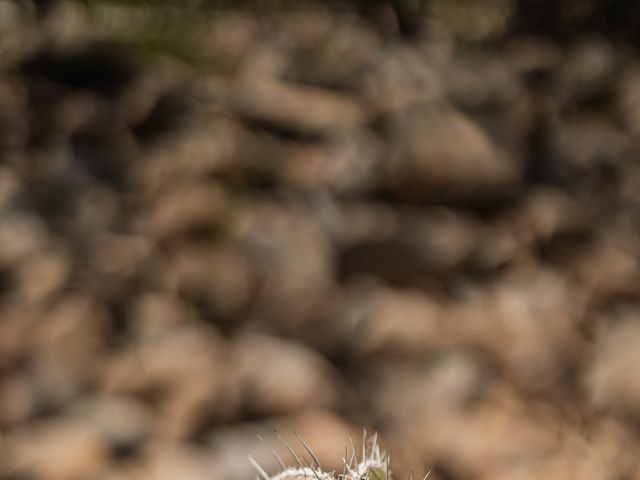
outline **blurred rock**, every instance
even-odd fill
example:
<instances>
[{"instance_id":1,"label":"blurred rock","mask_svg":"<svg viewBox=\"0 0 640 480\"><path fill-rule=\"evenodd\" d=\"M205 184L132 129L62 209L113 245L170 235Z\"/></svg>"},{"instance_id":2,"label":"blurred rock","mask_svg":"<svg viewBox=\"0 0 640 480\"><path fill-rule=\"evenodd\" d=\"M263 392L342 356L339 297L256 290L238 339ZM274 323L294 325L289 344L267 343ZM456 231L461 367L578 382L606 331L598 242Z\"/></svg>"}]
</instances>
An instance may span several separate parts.
<instances>
[{"instance_id":1,"label":"blurred rock","mask_svg":"<svg viewBox=\"0 0 640 480\"><path fill-rule=\"evenodd\" d=\"M217 185L213 183L190 183L173 186L161 196L158 202L153 207L148 216L148 231L154 238L165 238L213 227L220 221L226 206L226 199L223 190Z\"/></svg>"},{"instance_id":2,"label":"blurred rock","mask_svg":"<svg viewBox=\"0 0 640 480\"><path fill-rule=\"evenodd\" d=\"M229 248L221 245L217 248L183 247L175 250L165 265L161 265L159 274L162 278L157 282L169 290L183 296L188 300L200 305L204 309L204 313L219 322L224 323L236 317L246 308L253 291L253 284L256 273L249 260L242 253L239 248Z\"/></svg>"},{"instance_id":3,"label":"blurred rock","mask_svg":"<svg viewBox=\"0 0 640 480\"><path fill-rule=\"evenodd\" d=\"M153 418L148 408L141 402L130 397L120 396L99 396L97 397L87 397L72 405L69 413L84 425L89 426L98 433L115 455L127 455L139 448L141 444L151 433Z\"/></svg>"},{"instance_id":4,"label":"blurred rock","mask_svg":"<svg viewBox=\"0 0 640 480\"><path fill-rule=\"evenodd\" d=\"M639 112L640 98L640 88L638 87L640 79L640 67L636 64L634 64L626 70L622 76L617 93L617 100L616 105L618 108L627 129L637 139L640 134L640 116Z\"/></svg>"},{"instance_id":5,"label":"blurred rock","mask_svg":"<svg viewBox=\"0 0 640 480\"><path fill-rule=\"evenodd\" d=\"M4 428L17 425L28 420L36 409L36 394L33 383L23 372L10 375L6 375L0 382L0 427Z\"/></svg>"},{"instance_id":6,"label":"blurred rock","mask_svg":"<svg viewBox=\"0 0 640 480\"><path fill-rule=\"evenodd\" d=\"M625 298L635 296L637 292L635 287L640 278L640 265L636 256L636 241L634 235L630 238L619 233L614 238L604 239L582 252L579 256L575 266L575 273L583 283L592 306L608 303L617 298Z\"/></svg>"},{"instance_id":7,"label":"blurred rock","mask_svg":"<svg viewBox=\"0 0 640 480\"><path fill-rule=\"evenodd\" d=\"M177 477L187 480L209 480L212 478L221 478L222 473L219 468L215 459L209 450L192 446L177 447L170 444L166 445L160 444L151 449L147 454L148 458L145 465L142 470L145 478L156 480L170 480Z\"/></svg>"},{"instance_id":8,"label":"blurred rock","mask_svg":"<svg viewBox=\"0 0 640 480\"><path fill-rule=\"evenodd\" d=\"M64 1L51 3L43 21L44 36L49 45L60 51L67 51L72 50L76 45L88 42L91 34L90 27L87 16L88 13L85 8L72 2Z\"/></svg>"},{"instance_id":9,"label":"blurred rock","mask_svg":"<svg viewBox=\"0 0 640 480\"><path fill-rule=\"evenodd\" d=\"M112 394L135 394L149 396L158 407L161 420L155 424L154 433L163 438L177 440L194 433L198 428L200 420L209 415L223 417L231 399L235 400L233 388L228 382L228 372L217 367L225 353L224 345L214 332L197 328L191 328L183 330L167 331L160 336L144 340L119 353L110 363L102 380L104 390Z\"/></svg>"},{"instance_id":10,"label":"blurred rock","mask_svg":"<svg viewBox=\"0 0 640 480\"><path fill-rule=\"evenodd\" d=\"M557 45L546 39L532 36L526 37L513 38L509 43L510 62L514 67L516 71L537 88L549 88L545 81L548 81L552 73L561 59L561 52Z\"/></svg>"},{"instance_id":11,"label":"blurred rock","mask_svg":"<svg viewBox=\"0 0 640 480\"><path fill-rule=\"evenodd\" d=\"M503 107L513 103L522 92L522 88L516 75L508 63L496 57L477 54L455 57L445 67L443 84L447 95L454 105L464 109L470 109L498 107Z\"/></svg>"},{"instance_id":12,"label":"blurred rock","mask_svg":"<svg viewBox=\"0 0 640 480\"><path fill-rule=\"evenodd\" d=\"M628 136L623 132L616 128L613 123L601 118L587 116L583 116L578 119L570 119L557 125L551 134L550 145L550 154L556 164L555 168L559 178L574 178L579 175L590 177L595 182L606 183L615 179L622 167L622 163L631 159L633 155L633 147Z\"/></svg>"},{"instance_id":13,"label":"blurred rock","mask_svg":"<svg viewBox=\"0 0 640 480\"><path fill-rule=\"evenodd\" d=\"M68 401L94 381L105 359L104 337L108 332L109 317L101 305L97 304L94 299L84 295L78 294L62 297L38 323L33 325L31 344L33 351L29 364L29 370L35 381L38 394L38 404L45 410L55 408Z\"/></svg>"},{"instance_id":14,"label":"blurred rock","mask_svg":"<svg viewBox=\"0 0 640 480\"><path fill-rule=\"evenodd\" d=\"M628 312L623 318L610 320L607 324L603 324L597 333L593 364L587 378L587 383L591 400L596 407L625 415L637 416L640 412L640 383L629 373L638 360L636 344L640 339L640 326L637 322L635 312Z\"/></svg>"},{"instance_id":15,"label":"blurred rock","mask_svg":"<svg viewBox=\"0 0 640 480\"><path fill-rule=\"evenodd\" d=\"M19 180L15 171L9 167L3 167L0 171L0 208L4 211L9 211L18 205L21 187Z\"/></svg>"},{"instance_id":16,"label":"blurred rock","mask_svg":"<svg viewBox=\"0 0 640 480\"><path fill-rule=\"evenodd\" d=\"M250 54L254 46L259 42L260 24L259 19L238 13L231 10L227 12L216 12L212 27L207 33L210 40L204 43L203 47L213 60L232 71L240 65Z\"/></svg>"},{"instance_id":17,"label":"blurred rock","mask_svg":"<svg viewBox=\"0 0 640 480\"><path fill-rule=\"evenodd\" d=\"M581 202L558 189L549 187L540 187L531 190L525 198L511 207L490 225L485 225L481 232L484 239L478 242L478 248L473 254L472 264L483 269L523 262L527 263L531 255L543 254L547 260L560 264L568 265L581 257L590 232L590 222L595 212L585 208ZM575 245L581 241L585 244L579 247Z\"/></svg>"},{"instance_id":18,"label":"blurred rock","mask_svg":"<svg viewBox=\"0 0 640 480\"><path fill-rule=\"evenodd\" d=\"M445 307L417 292L384 290L372 292L361 321L356 328L356 333L352 339L354 353L364 356L383 353L389 355L414 356L428 352L429 347L433 347L445 341L443 335L446 324L451 322L450 314Z\"/></svg>"},{"instance_id":19,"label":"blurred rock","mask_svg":"<svg viewBox=\"0 0 640 480\"><path fill-rule=\"evenodd\" d=\"M243 392L242 404L245 409L255 415L280 414L316 407L330 407L337 404L339 397L336 384L337 375L326 361L317 354L301 345L273 337L253 335L239 338L236 344L236 369L237 381Z\"/></svg>"},{"instance_id":20,"label":"blurred rock","mask_svg":"<svg viewBox=\"0 0 640 480\"><path fill-rule=\"evenodd\" d=\"M493 345L489 348L498 355L506 368L512 372L518 383L534 391L554 389L562 395L562 386L569 388L567 374L575 368L585 344L576 323L580 313L581 299L567 282L555 272L542 270L515 275L482 300L485 310L472 303L467 308L464 331L483 343L487 341Z\"/></svg>"},{"instance_id":21,"label":"blurred rock","mask_svg":"<svg viewBox=\"0 0 640 480\"><path fill-rule=\"evenodd\" d=\"M105 468L108 461L108 448L93 429L80 423L65 419L58 419L36 424L15 433L7 439L8 448L11 453L10 460L10 467L15 474L32 475L38 478L59 479L79 479L91 478Z\"/></svg>"},{"instance_id":22,"label":"blurred rock","mask_svg":"<svg viewBox=\"0 0 640 480\"><path fill-rule=\"evenodd\" d=\"M108 234L100 235L95 238L94 248L95 254L92 259L92 263L99 274L120 279L130 278L141 269L151 253L151 244L143 237L139 235L119 234Z\"/></svg>"},{"instance_id":23,"label":"blurred rock","mask_svg":"<svg viewBox=\"0 0 640 480\"><path fill-rule=\"evenodd\" d=\"M314 85L341 91L357 91L361 88L364 75L377 58L383 47L377 35L365 26L349 17L331 19L319 12L309 12L296 12L290 17L282 19L279 34L285 37L284 41L288 41L289 55L282 74L285 79L298 83Z\"/></svg>"},{"instance_id":24,"label":"blurred rock","mask_svg":"<svg viewBox=\"0 0 640 480\"><path fill-rule=\"evenodd\" d=\"M172 135L165 135L160 143L149 152L146 162L137 165L133 175L137 184L146 192L151 195L157 195L159 191L173 187L178 179L185 182L218 172L229 165L238 155L238 146L242 145L244 151L251 137L239 126L219 118L212 120L203 119L191 128Z\"/></svg>"},{"instance_id":25,"label":"blurred rock","mask_svg":"<svg viewBox=\"0 0 640 480\"><path fill-rule=\"evenodd\" d=\"M532 241L548 242L557 237L575 235L586 232L589 224L589 214L580 203L562 191L549 188L541 188L530 192L522 206L512 213L515 224L514 228L522 239L528 243Z\"/></svg>"},{"instance_id":26,"label":"blurred rock","mask_svg":"<svg viewBox=\"0 0 640 480\"><path fill-rule=\"evenodd\" d=\"M135 298L130 308L130 314L129 318L132 325L132 329L138 338L152 337L163 333L185 324L197 317L195 311L187 304L166 293L146 293Z\"/></svg>"},{"instance_id":27,"label":"blurred rock","mask_svg":"<svg viewBox=\"0 0 640 480\"><path fill-rule=\"evenodd\" d=\"M403 45L390 45L380 53L379 57L366 72L363 82L365 95L375 112L381 114L399 112L412 108L417 105L427 104L440 100L443 96L444 88L441 77L438 73L438 68L442 66L437 62L426 61L425 56ZM448 49L436 43L434 48L436 52L433 56L444 57L448 60L450 53Z\"/></svg>"},{"instance_id":28,"label":"blurred rock","mask_svg":"<svg viewBox=\"0 0 640 480\"><path fill-rule=\"evenodd\" d=\"M327 189L337 194L348 195L361 194L372 190L380 184L379 172L382 148L376 136L365 130L356 130L347 134L333 136L323 145L303 145L294 147L286 159L281 175L284 182L300 189L307 190Z\"/></svg>"},{"instance_id":29,"label":"blurred rock","mask_svg":"<svg viewBox=\"0 0 640 480\"><path fill-rule=\"evenodd\" d=\"M17 288L20 292L23 299L29 303L34 303L46 301L63 289L70 276L72 268L69 255L64 252L53 250L53 251L38 253L27 259L16 270L16 277Z\"/></svg>"},{"instance_id":30,"label":"blurred rock","mask_svg":"<svg viewBox=\"0 0 640 480\"><path fill-rule=\"evenodd\" d=\"M553 415L542 406L538 407L520 401L510 392L479 406L473 415L449 417L442 419L434 419L436 425L429 440L421 445L439 459L442 470L461 474L473 474L483 477L492 477L499 474L527 471L532 467L532 463L543 462L556 454L565 444L567 431L563 430L561 425ZM413 426L416 440L420 437L420 429L429 424L416 422ZM427 414L427 421L435 416ZM525 411L529 412L530 416L524 415ZM536 457L534 461L530 460L531 456Z\"/></svg>"},{"instance_id":31,"label":"blurred rock","mask_svg":"<svg viewBox=\"0 0 640 480\"><path fill-rule=\"evenodd\" d=\"M2 79L0 82L0 148L5 149L20 148L26 144L29 126L28 119L26 116L27 93L23 86L16 82ZM4 5L11 5L10 2L2 1L2 8L8 8ZM0 47L2 51L4 57L4 48Z\"/></svg>"},{"instance_id":32,"label":"blurred rock","mask_svg":"<svg viewBox=\"0 0 640 480\"><path fill-rule=\"evenodd\" d=\"M469 351L451 349L440 353L430 360L418 362L408 367L399 362L384 364L376 374L380 390L377 396L382 415L392 415L400 425L408 426L416 416L442 416L455 415L456 411L468 409L482 398L489 389L492 373L482 358ZM395 405L394 411L388 411L387 405ZM434 418L433 423L439 423Z\"/></svg>"},{"instance_id":33,"label":"blurred rock","mask_svg":"<svg viewBox=\"0 0 640 480\"><path fill-rule=\"evenodd\" d=\"M477 225L469 218L455 211L436 208L419 212L414 210L398 211L393 230L388 230L382 217L380 223L375 224L376 229L344 248L340 256L340 274L348 278L365 274L372 274L399 285L421 285L439 275L449 274L462 267L477 247L475 240ZM360 212L355 209L345 215L344 234L349 235L348 231L353 230L360 220L354 216ZM360 210L361 215L366 213Z\"/></svg>"},{"instance_id":34,"label":"blurred rock","mask_svg":"<svg viewBox=\"0 0 640 480\"><path fill-rule=\"evenodd\" d=\"M47 236L47 230L38 217L32 214L13 212L5 214L0 217L0 265L8 265L16 262L34 254L44 246Z\"/></svg>"},{"instance_id":35,"label":"blurred rock","mask_svg":"<svg viewBox=\"0 0 640 480\"><path fill-rule=\"evenodd\" d=\"M503 0L489 0L449 2L445 0L434 0L431 6L432 23L446 29L450 34L467 42L476 42L489 41L493 38L498 38L503 35L516 8L514 2Z\"/></svg>"},{"instance_id":36,"label":"blurred rock","mask_svg":"<svg viewBox=\"0 0 640 480\"><path fill-rule=\"evenodd\" d=\"M365 113L360 105L347 97L315 87L289 84L275 80L262 79L258 81L242 80L236 86L232 96L232 105L238 113L254 121L282 130L304 135L323 135L360 126L366 119Z\"/></svg>"},{"instance_id":37,"label":"blurred rock","mask_svg":"<svg viewBox=\"0 0 640 480\"><path fill-rule=\"evenodd\" d=\"M272 309L270 313L282 318L278 322L285 320L278 312L286 310L288 323L294 324L307 314L315 302L332 281L333 255L331 245L318 225L303 212L293 208L280 207L273 202L253 206L239 224L237 234L239 243L250 264L258 276L259 288L256 301L263 310L259 313L261 317L269 313L266 309Z\"/></svg>"},{"instance_id":38,"label":"blurred rock","mask_svg":"<svg viewBox=\"0 0 640 480\"><path fill-rule=\"evenodd\" d=\"M30 348L31 343L32 327L39 319L42 312L39 310L29 306L25 306L22 302L7 302L0 310L3 320L0 324L0 367L5 368L15 368L25 357Z\"/></svg>"},{"instance_id":39,"label":"blurred rock","mask_svg":"<svg viewBox=\"0 0 640 480\"><path fill-rule=\"evenodd\" d=\"M520 167L517 160L511 158L488 138L481 128L464 115L445 105L410 109L390 119L390 129L392 137L392 155L386 167L387 184L390 191L402 198L413 200L458 201L488 201L508 195L516 188L520 180Z\"/></svg>"},{"instance_id":40,"label":"blurred rock","mask_svg":"<svg viewBox=\"0 0 640 480\"><path fill-rule=\"evenodd\" d=\"M391 237L399 230L401 214L397 209L391 208L383 202L372 202L344 201L340 202L328 195L318 195L311 204L315 217L326 232L338 250L350 247L358 243L365 241L385 240Z\"/></svg>"},{"instance_id":41,"label":"blurred rock","mask_svg":"<svg viewBox=\"0 0 640 480\"><path fill-rule=\"evenodd\" d=\"M558 79L562 86L561 92L569 96L568 101L581 103L591 100L609 92L619 74L620 62L620 51L610 42L605 39L592 39L585 41L579 42L569 49L563 61L559 64Z\"/></svg>"}]
</instances>

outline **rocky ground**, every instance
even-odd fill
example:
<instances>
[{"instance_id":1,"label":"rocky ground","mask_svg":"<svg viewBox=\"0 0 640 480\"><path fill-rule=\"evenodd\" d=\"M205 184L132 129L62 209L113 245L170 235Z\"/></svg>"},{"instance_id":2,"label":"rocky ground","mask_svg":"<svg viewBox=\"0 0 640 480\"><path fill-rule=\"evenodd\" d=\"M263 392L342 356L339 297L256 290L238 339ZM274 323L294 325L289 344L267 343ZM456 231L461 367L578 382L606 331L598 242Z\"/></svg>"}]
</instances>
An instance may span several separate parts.
<instances>
[{"instance_id":1,"label":"rocky ground","mask_svg":"<svg viewBox=\"0 0 640 480\"><path fill-rule=\"evenodd\" d=\"M95 1L19 2L0 0L0 478L4 480L248 480L256 475L246 456L252 454L270 473L279 467L255 432L286 456L274 428L296 445L294 431L307 440L326 468L339 468L350 431L358 439L364 426L377 431L390 450L396 479L431 469L433 480L639 479L640 361L640 63L626 24L589 25L584 21L599 2L572 2L548 21L533 25L525 0L431 0L416 34L402 38L393 10L382 2L373 9L355 8L352 3L258 2L250 6Z\"/></svg>"}]
</instances>

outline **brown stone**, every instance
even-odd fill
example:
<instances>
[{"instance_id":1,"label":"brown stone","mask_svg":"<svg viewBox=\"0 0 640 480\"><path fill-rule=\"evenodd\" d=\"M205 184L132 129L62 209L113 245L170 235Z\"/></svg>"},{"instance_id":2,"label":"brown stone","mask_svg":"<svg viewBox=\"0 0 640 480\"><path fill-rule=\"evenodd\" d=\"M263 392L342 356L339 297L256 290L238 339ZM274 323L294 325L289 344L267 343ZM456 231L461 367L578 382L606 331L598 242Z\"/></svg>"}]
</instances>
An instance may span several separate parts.
<instances>
[{"instance_id":1,"label":"brown stone","mask_svg":"<svg viewBox=\"0 0 640 480\"><path fill-rule=\"evenodd\" d=\"M9 460L13 470L28 475L55 480L78 480L90 478L104 469L108 461L108 450L105 444L96 432L91 428L81 423L63 419L59 419L32 425L11 435L7 440L7 444L11 453Z\"/></svg>"},{"instance_id":2,"label":"brown stone","mask_svg":"<svg viewBox=\"0 0 640 480\"><path fill-rule=\"evenodd\" d=\"M446 105L431 105L423 107L414 107L391 118L392 144L392 155L385 167L388 188L395 194L403 198L414 200L460 201L465 200L488 200L505 196L516 188L520 180L520 166L517 160L508 156L506 152L496 145L478 125L465 115Z\"/></svg>"},{"instance_id":3,"label":"brown stone","mask_svg":"<svg viewBox=\"0 0 640 480\"><path fill-rule=\"evenodd\" d=\"M366 118L362 108L352 100L320 88L291 84L262 78L258 81L252 82L246 80L238 84L232 96L232 105L240 114L258 122L262 122L271 126L307 135L324 135L329 133L353 128L361 125Z\"/></svg>"},{"instance_id":4,"label":"brown stone","mask_svg":"<svg viewBox=\"0 0 640 480\"><path fill-rule=\"evenodd\" d=\"M252 335L238 339L236 346L236 369L237 380L243 393L242 403L246 409L257 414L281 414L313 407L328 407L336 403L338 398L335 382L336 374L322 357L300 344L268 336Z\"/></svg>"},{"instance_id":5,"label":"brown stone","mask_svg":"<svg viewBox=\"0 0 640 480\"><path fill-rule=\"evenodd\" d=\"M173 186L167 191L162 193L160 197L149 213L147 221L147 230L153 237L162 238L183 234L196 230L213 227L219 222L226 206L226 200L224 192L216 183L206 183L198 182Z\"/></svg>"}]
</instances>

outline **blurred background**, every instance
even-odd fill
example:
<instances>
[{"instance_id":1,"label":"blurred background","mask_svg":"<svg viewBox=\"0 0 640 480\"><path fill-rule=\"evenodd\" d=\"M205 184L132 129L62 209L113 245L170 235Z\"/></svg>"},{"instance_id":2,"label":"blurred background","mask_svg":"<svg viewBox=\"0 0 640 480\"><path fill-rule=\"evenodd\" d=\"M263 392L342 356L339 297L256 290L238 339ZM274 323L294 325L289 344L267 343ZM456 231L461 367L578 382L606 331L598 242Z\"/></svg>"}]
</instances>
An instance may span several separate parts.
<instances>
[{"instance_id":1,"label":"blurred background","mask_svg":"<svg viewBox=\"0 0 640 480\"><path fill-rule=\"evenodd\" d=\"M0 0L0 480L248 480L255 477L249 453L271 474L279 467L256 432L293 464L275 429L301 453L294 431L308 442L327 469L340 469L350 433L358 440L364 427L380 433L397 480L429 470L433 480L640 479L640 266L640 3L620 0L346 0L340 1Z\"/></svg>"}]
</instances>

